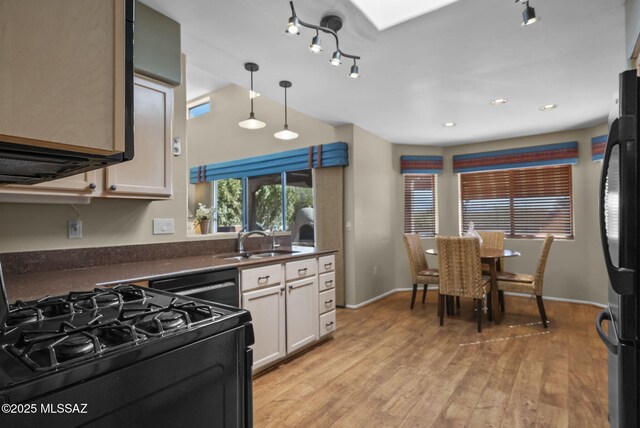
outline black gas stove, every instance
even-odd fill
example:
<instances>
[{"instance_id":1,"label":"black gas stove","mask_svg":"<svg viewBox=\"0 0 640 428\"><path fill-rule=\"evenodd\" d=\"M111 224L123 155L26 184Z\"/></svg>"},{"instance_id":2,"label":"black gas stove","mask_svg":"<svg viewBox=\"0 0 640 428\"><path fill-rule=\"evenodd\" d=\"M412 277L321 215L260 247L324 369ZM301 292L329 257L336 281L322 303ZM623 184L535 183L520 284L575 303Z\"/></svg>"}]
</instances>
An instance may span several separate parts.
<instances>
[{"instance_id":1,"label":"black gas stove","mask_svg":"<svg viewBox=\"0 0 640 428\"><path fill-rule=\"evenodd\" d=\"M252 426L251 374L253 334L250 314L244 310L162 291L131 285L122 285L85 292L72 292L65 296L47 297L34 301L8 304L0 271L0 320L0 406L0 426L94 426Z\"/></svg>"}]
</instances>

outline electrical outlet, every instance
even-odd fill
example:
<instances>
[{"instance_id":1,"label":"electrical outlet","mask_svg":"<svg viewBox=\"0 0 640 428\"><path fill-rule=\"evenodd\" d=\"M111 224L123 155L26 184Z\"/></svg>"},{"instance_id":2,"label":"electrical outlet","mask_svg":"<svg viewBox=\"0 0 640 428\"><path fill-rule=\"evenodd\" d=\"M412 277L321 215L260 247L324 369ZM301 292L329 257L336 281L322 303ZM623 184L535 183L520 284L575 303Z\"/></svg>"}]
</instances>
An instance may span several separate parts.
<instances>
[{"instance_id":1,"label":"electrical outlet","mask_svg":"<svg viewBox=\"0 0 640 428\"><path fill-rule=\"evenodd\" d=\"M78 219L74 220L68 220L68 239L81 239L82 237L82 221Z\"/></svg>"},{"instance_id":2,"label":"electrical outlet","mask_svg":"<svg viewBox=\"0 0 640 428\"><path fill-rule=\"evenodd\" d=\"M153 219L153 235L168 234L174 234L174 218L168 219Z\"/></svg>"}]
</instances>

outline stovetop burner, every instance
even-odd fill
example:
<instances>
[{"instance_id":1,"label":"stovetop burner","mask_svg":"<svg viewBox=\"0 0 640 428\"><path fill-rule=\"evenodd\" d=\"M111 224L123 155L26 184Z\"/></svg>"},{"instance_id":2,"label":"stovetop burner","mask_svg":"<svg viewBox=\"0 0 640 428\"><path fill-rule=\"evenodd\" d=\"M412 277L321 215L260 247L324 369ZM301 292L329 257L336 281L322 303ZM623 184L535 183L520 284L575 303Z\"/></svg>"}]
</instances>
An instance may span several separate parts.
<instances>
[{"instance_id":1,"label":"stovetop burner","mask_svg":"<svg viewBox=\"0 0 640 428\"><path fill-rule=\"evenodd\" d=\"M95 345L90 335L81 333L64 337L60 342L53 346L58 361L64 361L82 356L91 353L95 352Z\"/></svg>"}]
</instances>

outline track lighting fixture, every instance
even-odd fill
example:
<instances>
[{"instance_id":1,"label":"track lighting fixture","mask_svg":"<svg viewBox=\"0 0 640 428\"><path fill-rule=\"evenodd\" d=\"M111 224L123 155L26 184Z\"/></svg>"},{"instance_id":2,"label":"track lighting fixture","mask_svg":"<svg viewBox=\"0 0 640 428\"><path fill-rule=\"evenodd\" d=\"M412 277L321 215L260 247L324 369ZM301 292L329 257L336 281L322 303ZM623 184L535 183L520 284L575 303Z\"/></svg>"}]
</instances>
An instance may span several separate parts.
<instances>
[{"instance_id":1,"label":"track lighting fixture","mask_svg":"<svg viewBox=\"0 0 640 428\"><path fill-rule=\"evenodd\" d=\"M342 19L336 16L331 15L323 17L319 25L315 25L304 22L296 15L295 9L292 0L290 3L292 14L288 21L286 33L291 34L299 34L300 27L304 27L316 30L316 34L313 38L309 48L312 53L320 53L322 50L319 34L320 31L332 35L336 43L336 49L333 53L330 62L332 66L337 66L341 65L343 57L353 59L354 63L350 71L349 76L356 79L359 75L358 68L355 61L360 59L360 57L343 52L339 46L339 41L337 33L342 27Z\"/></svg>"},{"instance_id":2,"label":"track lighting fixture","mask_svg":"<svg viewBox=\"0 0 640 428\"><path fill-rule=\"evenodd\" d=\"M349 77L354 78L354 79L359 77L359 70L355 59L354 62L350 70Z\"/></svg>"},{"instance_id":3,"label":"track lighting fixture","mask_svg":"<svg viewBox=\"0 0 640 428\"><path fill-rule=\"evenodd\" d=\"M278 139L285 140L289 140L294 139L298 137L298 133L289 130L287 120L287 88L290 88L293 84L289 81L284 80L279 82L279 85L284 88L285 94L285 121L284 126L282 130L274 133L274 137Z\"/></svg>"},{"instance_id":4,"label":"track lighting fixture","mask_svg":"<svg viewBox=\"0 0 640 428\"><path fill-rule=\"evenodd\" d=\"M322 52L321 40L320 39L318 30L316 30L316 36L314 36L311 43L309 47L309 51L316 54Z\"/></svg>"},{"instance_id":5,"label":"track lighting fixture","mask_svg":"<svg viewBox=\"0 0 640 428\"><path fill-rule=\"evenodd\" d=\"M342 65L341 54L339 51L335 51L332 56L331 60L330 61L331 65L336 67Z\"/></svg>"},{"instance_id":6,"label":"track lighting fixture","mask_svg":"<svg viewBox=\"0 0 640 428\"><path fill-rule=\"evenodd\" d=\"M516 0L517 3L522 3L526 6L522 14L523 18L522 26L527 26L539 21L541 19L538 17L536 17L535 10L533 7L529 6L529 0Z\"/></svg>"},{"instance_id":7,"label":"track lighting fixture","mask_svg":"<svg viewBox=\"0 0 640 428\"><path fill-rule=\"evenodd\" d=\"M250 71L251 75L250 100L251 109L249 118L240 122L239 121L239 126L246 129L259 129L265 127L265 123L261 121L256 119L254 114L253 107L253 101L255 97L255 93L253 89L253 73L259 70L259 66L254 63L244 63L245 70Z\"/></svg>"}]
</instances>

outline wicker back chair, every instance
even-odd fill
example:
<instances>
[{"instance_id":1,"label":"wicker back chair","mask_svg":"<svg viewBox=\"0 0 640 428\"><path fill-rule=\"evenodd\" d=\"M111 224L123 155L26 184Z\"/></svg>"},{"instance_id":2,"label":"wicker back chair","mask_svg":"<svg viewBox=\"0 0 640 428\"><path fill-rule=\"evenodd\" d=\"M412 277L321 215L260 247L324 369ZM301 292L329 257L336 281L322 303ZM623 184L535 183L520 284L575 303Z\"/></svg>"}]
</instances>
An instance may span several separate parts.
<instances>
[{"instance_id":1,"label":"wicker back chair","mask_svg":"<svg viewBox=\"0 0 640 428\"><path fill-rule=\"evenodd\" d=\"M547 235L544 241L538 261L535 274L533 275L505 272L497 272L497 282L500 295L505 291L530 294L535 295L544 328L547 328L547 319L542 297L543 283L544 275L548 257L554 238L552 235ZM501 295L500 301L501 303L501 310L504 311L504 300Z\"/></svg>"},{"instance_id":2,"label":"wicker back chair","mask_svg":"<svg viewBox=\"0 0 640 428\"><path fill-rule=\"evenodd\" d=\"M477 231L482 239L482 246L486 248L504 249L504 238L505 236L504 231Z\"/></svg>"},{"instance_id":3,"label":"wicker back chair","mask_svg":"<svg viewBox=\"0 0 640 428\"><path fill-rule=\"evenodd\" d=\"M439 262L440 280L439 305L438 310L440 318L440 325L443 325L444 315L444 296L456 296L473 298L477 312L478 332L481 331L483 300L490 289L490 279L482 275L479 240L473 237L437 237Z\"/></svg>"},{"instance_id":4,"label":"wicker back chair","mask_svg":"<svg viewBox=\"0 0 640 428\"><path fill-rule=\"evenodd\" d=\"M417 234L404 234L403 238L409 261L413 284L412 298L410 308L413 309L415 302L418 284L423 284L423 290L422 303L425 303L428 284L439 284L439 276L438 269L429 269L427 261L426 254L424 250L420 236Z\"/></svg>"}]
</instances>

